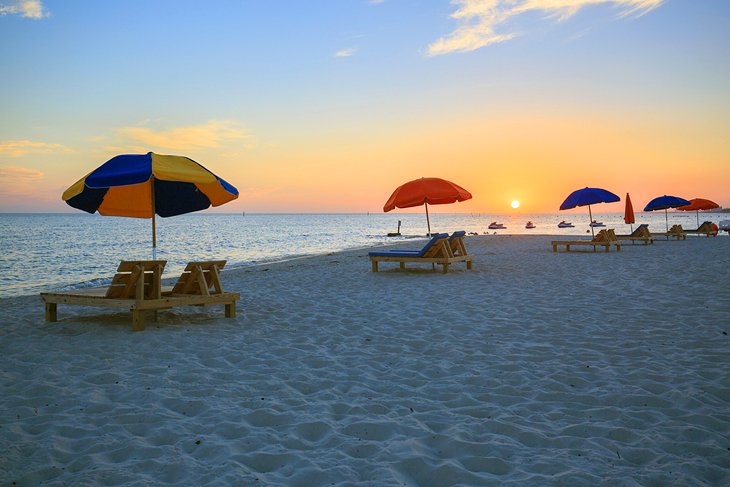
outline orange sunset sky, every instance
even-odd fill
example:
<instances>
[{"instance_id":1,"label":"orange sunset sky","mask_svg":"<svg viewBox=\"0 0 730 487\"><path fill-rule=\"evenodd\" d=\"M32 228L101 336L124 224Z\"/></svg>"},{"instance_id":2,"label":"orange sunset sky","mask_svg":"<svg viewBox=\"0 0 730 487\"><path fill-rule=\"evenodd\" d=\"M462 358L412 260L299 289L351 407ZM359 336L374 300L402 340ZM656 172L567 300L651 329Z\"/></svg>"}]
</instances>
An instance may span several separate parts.
<instances>
[{"instance_id":1,"label":"orange sunset sky","mask_svg":"<svg viewBox=\"0 0 730 487\"><path fill-rule=\"evenodd\" d=\"M450 0L422 2L351 0L326 2L133 2L0 2L1 87L0 154L0 212L76 212L61 200L61 193L82 176L117 154L154 152L189 156L239 188L240 199L209 212L379 212L395 186L422 176L447 178L468 189L475 196L470 201L434 210L441 212L534 213L554 212L570 191L587 186L603 187L623 197L628 191L637 209L659 194L707 198L730 208L730 2L647 0ZM623 203L602 206L601 211L623 211ZM514 199L522 203L516 211L509 206Z\"/></svg>"}]
</instances>

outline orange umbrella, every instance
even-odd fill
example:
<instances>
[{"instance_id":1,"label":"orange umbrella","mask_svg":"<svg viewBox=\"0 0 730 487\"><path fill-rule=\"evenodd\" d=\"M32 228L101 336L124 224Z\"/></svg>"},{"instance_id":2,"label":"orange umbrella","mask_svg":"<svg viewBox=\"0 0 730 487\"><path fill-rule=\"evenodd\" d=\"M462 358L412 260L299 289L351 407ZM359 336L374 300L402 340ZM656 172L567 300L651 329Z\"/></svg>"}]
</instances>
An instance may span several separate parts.
<instances>
[{"instance_id":1,"label":"orange umbrella","mask_svg":"<svg viewBox=\"0 0 730 487\"><path fill-rule=\"evenodd\" d=\"M632 224L631 229L633 233L633 225L635 222L635 217L632 203L628 192L626 196L625 209L624 220L626 224Z\"/></svg>"},{"instance_id":2,"label":"orange umbrella","mask_svg":"<svg viewBox=\"0 0 730 487\"><path fill-rule=\"evenodd\" d=\"M407 208L425 205L428 229L428 233L431 234L430 225L430 221L428 213L428 204L449 204L466 200L471 199L472 195L468 191L452 182L438 178L421 178L407 182L395 189L395 190L383 207L383 212L388 212L396 208Z\"/></svg>"},{"instance_id":3,"label":"orange umbrella","mask_svg":"<svg viewBox=\"0 0 730 487\"><path fill-rule=\"evenodd\" d=\"M676 208L677 210L686 211L696 211L697 219L697 224L699 228L699 221L698 212L701 210L708 210L718 208L721 206L711 200L699 198L695 198L690 200L690 204Z\"/></svg>"}]
</instances>

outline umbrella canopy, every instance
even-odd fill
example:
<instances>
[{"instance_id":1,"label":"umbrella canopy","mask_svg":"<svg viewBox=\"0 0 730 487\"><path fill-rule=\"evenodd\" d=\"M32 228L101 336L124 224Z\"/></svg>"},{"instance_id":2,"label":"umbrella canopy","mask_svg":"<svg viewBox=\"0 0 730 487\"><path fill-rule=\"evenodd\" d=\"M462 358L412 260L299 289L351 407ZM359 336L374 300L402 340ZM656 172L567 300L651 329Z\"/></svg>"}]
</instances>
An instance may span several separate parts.
<instances>
[{"instance_id":1,"label":"umbrella canopy","mask_svg":"<svg viewBox=\"0 0 730 487\"><path fill-rule=\"evenodd\" d=\"M665 217L666 229L668 232L668 221L667 210L670 208L675 208L688 205L690 202L680 197L663 195L664 196L657 197L653 199L645 206L644 211L665 210Z\"/></svg>"},{"instance_id":2,"label":"umbrella canopy","mask_svg":"<svg viewBox=\"0 0 730 487\"><path fill-rule=\"evenodd\" d=\"M629 193L626 194L624 220L626 224L635 224L635 217L632 203L630 197Z\"/></svg>"},{"instance_id":3,"label":"umbrella canopy","mask_svg":"<svg viewBox=\"0 0 730 487\"><path fill-rule=\"evenodd\" d=\"M701 210L708 210L718 208L720 208L720 205L711 200L700 198L696 198L689 200L690 205L681 206L676 208L677 210L684 211L696 211L697 220L697 224L699 228L699 221L698 212Z\"/></svg>"},{"instance_id":4,"label":"umbrella canopy","mask_svg":"<svg viewBox=\"0 0 730 487\"><path fill-rule=\"evenodd\" d=\"M620 201L620 197L604 189L598 188L591 188L587 187L572 192L561 205L559 209L564 210L571 209L577 207L588 206L589 212L589 216L591 223L593 220L590 205L601 203L608 203ZM591 231L593 235L593 228L591 225Z\"/></svg>"},{"instance_id":5,"label":"umbrella canopy","mask_svg":"<svg viewBox=\"0 0 730 487\"><path fill-rule=\"evenodd\" d=\"M61 197L72 207L91 213L98 212L102 215L152 219L153 233L153 258L156 257L156 236L155 215L166 217L188 213L224 204L239 197L237 189L193 160L183 156L163 155L150 152L146 154L128 154L116 156L82 178L66 190Z\"/></svg>"},{"instance_id":6,"label":"umbrella canopy","mask_svg":"<svg viewBox=\"0 0 730 487\"><path fill-rule=\"evenodd\" d=\"M450 204L456 202L464 201L472 198L472 195L467 190L452 182L439 178L421 178L407 182L395 189L395 190L385 204L383 208L383 212L388 212L396 208L406 208L424 205L426 210L428 233L431 234L430 225L430 220L428 214L428 204Z\"/></svg>"}]
</instances>

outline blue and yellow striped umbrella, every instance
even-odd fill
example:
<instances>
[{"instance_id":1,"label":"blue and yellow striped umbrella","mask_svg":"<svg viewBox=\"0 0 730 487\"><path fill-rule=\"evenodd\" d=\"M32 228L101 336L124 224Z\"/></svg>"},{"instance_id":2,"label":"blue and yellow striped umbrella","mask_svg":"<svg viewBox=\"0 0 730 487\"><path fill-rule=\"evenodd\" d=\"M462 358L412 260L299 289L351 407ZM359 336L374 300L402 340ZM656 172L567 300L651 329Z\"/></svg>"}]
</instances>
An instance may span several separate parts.
<instances>
[{"instance_id":1,"label":"blue and yellow striped umbrella","mask_svg":"<svg viewBox=\"0 0 730 487\"><path fill-rule=\"evenodd\" d=\"M163 155L150 152L146 154L127 154L114 157L78 181L63 193L62 198L70 206L91 213L98 212L102 215L142 218L152 218L153 234L153 258L156 247L155 215L166 217L188 213L224 204L239 197L237 189L193 160L183 156Z\"/></svg>"}]
</instances>

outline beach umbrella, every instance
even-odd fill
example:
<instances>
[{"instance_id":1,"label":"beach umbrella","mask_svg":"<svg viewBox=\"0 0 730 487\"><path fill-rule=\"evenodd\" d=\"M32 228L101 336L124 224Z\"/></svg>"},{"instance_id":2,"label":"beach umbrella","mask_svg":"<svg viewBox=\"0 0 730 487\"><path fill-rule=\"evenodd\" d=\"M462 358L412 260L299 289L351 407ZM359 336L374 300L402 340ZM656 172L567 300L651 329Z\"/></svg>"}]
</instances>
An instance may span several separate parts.
<instances>
[{"instance_id":1,"label":"beach umbrella","mask_svg":"<svg viewBox=\"0 0 730 487\"><path fill-rule=\"evenodd\" d=\"M431 232L430 225L430 220L428 212L428 205L449 204L456 202L464 201L472 198L472 196L468 191L454 183L440 178L421 178L407 182L395 189L395 190L385 204L383 208L383 212L388 212L396 208L406 208L424 205L426 212L428 230L429 236Z\"/></svg>"},{"instance_id":2,"label":"beach umbrella","mask_svg":"<svg viewBox=\"0 0 730 487\"><path fill-rule=\"evenodd\" d=\"M689 201L679 197L663 195L664 196L657 197L653 199L645 206L644 211L648 211L665 210L665 215L666 231L669 232L667 210L670 208L677 208L677 207L689 205Z\"/></svg>"},{"instance_id":3,"label":"beach umbrella","mask_svg":"<svg viewBox=\"0 0 730 487\"><path fill-rule=\"evenodd\" d=\"M601 203L608 203L620 201L620 197L604 189L598 188L591 188L587 187L572 192L561 205L559 209L564 210L571 209L577 207L588 206L590 222L593 222L591 209L590 205ZM593 226L590 226L592 234L594 234Z\"/></svg>"},{"instance_id":4,"label":"beach umbrella","mask_svg":"<svg viewBox=\"0 0 730 487\"><path fill-rule=\"evenodd\" d=\"M632 203L630 198L629 193L626 194L625 207L624 220L626 224L631 224L631 230L633 233L633 225L635 222L635 217Z\"/></svg>"},{"instance_id":5,"label":"beach umbrella","mask_svg":"<svg viewBox=\"0 0 730 487\"><path fill-rule=\"evenodd\" d=\"M699 226L699 219L698 214L700 210L708 210L718 208L720 208L720 205L711 200L699 198L696 198L689 200L690 205L681 206L676 208L677 210L684 211L696 211L697 223L698 228Z\"/></svg>"},{"instance_id":6,"label":"beach umbrella","mask_svg":"<svg viewBox=\"0 0 730 487\"><path fill-rule=\"evenodd\" d=\"M237 189L196 162L184 156L162 155L150 152L146 154L125 154L114 157L76 182L63 193L62 198L70 206L93 214L98 211L102 215L152 219L152 237L153 259L156 259L156 215L167 217L203 210L211 206L218 206L238 198Z\"/></svg>"}]
</instances>

